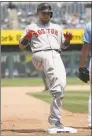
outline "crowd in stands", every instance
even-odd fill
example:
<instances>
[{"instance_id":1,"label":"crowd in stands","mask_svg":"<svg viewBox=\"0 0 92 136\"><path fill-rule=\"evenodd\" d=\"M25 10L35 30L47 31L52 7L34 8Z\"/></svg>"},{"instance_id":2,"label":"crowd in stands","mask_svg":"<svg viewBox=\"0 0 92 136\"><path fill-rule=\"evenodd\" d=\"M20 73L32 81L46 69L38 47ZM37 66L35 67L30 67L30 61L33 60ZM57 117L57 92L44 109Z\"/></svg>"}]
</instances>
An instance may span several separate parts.
<instances>
[{"instance_id":1,"label":"crowd in stands","mask_svg":"<svg viewBox=\"0 0 92 136\"><path fill-rule=\"evenodd\" d=\"M1 6L1 29L24 29L26 26L34 21L35 21L36 17L36 11L37 5L40 3L34 2L5 2ZM52 6L53 12L53 18L50 20L53 22L61 25L62 27L67 28L84 28L84 25L88 18L86 14L86 9L85 4L86 6L85 2L62 2L56 3L54 2L49 4ZM92 10L88 11L91 12L91 11Z\"/></svg>"}]
</instances>

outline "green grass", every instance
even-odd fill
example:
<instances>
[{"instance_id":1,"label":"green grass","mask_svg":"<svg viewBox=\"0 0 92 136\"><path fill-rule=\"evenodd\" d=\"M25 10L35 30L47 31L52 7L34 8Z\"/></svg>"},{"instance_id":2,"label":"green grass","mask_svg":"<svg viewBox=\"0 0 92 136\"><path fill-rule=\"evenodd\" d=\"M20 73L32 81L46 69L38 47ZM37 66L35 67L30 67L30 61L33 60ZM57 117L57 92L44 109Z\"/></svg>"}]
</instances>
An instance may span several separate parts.
<instances>
[{"instance_id":1,"label":"green grass","mask_svg":"<svg viewBox=\"0 0 92 136\"><path fill-rule=\"evenodd\" d=\"M11 78L9 79L1 79L1 86L36 86L43 85L43 82L41 78ZM67 85L76 85L79 84L77 85L81 84L79 85L84 84L84 83L77 78L69 77L67 79Z\"/></svg>"},{"instance_id":2,"label":"green grass","mask_svg":"<svg viewBox=\"0 0 92 136\"><path fill-rule=\"evenodd\" d=\"M2 79L1 82L1 86L36 86L43 85L42 79L40 78L12 78L8 79Z\"/></svg>"},{"instance_id":3,"label":"green grass","mask_svg":"<svg viewBox=\"0 0 92 136\"><path fill-rule=\"evenodd\" d=\"M87 113L88 109L88 100L89 92L88 91L82 92L84 91L68 91L70 92L67 91L66 90L64 99L63 104L63 109L64 109L71 112L80 113ZM51 103L52 99L50 94L47 92L39 92L35 93L31 93L33 94L28 93L26 94L31 95L48 103Z\"/></svg>"},{"instance_id":4,"label":"green grass","mask_svg":"<svg viewBox=\"0 0 92 136\"><path fill-rule=\"evenodd\" d=\"M79 79L80 78L75 77L67 77L67 85L83 85L86 84Z\"/></svg>"}]
</instances>

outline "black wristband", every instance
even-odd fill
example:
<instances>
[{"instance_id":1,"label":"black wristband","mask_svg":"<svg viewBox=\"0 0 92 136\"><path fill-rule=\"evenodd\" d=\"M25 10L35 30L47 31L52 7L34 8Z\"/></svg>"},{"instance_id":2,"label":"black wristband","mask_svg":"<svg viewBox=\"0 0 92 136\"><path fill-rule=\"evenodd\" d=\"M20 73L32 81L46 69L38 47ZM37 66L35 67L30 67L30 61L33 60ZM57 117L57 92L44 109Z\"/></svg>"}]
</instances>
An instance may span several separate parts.
<instances>
[{"instance_id":1,"label":"black wristband","mask_svg":"<svg viewBox=\"0 0 92 136\"><path fill-rule=\"evenodd\" d=\"M64 45L67 46L71 45L70 44L70 42L64 41Z\"/></svg>"},{"instance_id":2,"label":"black wristband","mask_svg":"<svg viewBox=\"0 0 92 136\"><path fill-rule=\"evenodd\" d=\"M22 43L25 47L27 45L29 40L28 40L24 38L24 39L21 40L21 45Z\"/></svg>"}]
</instances>

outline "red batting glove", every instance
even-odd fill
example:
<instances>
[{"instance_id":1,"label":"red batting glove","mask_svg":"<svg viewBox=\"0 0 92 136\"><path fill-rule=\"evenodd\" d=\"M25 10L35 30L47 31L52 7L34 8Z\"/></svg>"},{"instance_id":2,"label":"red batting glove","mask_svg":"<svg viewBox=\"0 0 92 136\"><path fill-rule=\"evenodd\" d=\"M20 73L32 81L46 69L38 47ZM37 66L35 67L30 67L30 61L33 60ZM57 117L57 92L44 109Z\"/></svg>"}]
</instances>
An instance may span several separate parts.
<instances>
[{"instance_id":1,"label":"red batting glove","mask_svg":"<svg viewBox=\"0 0 92 136\"><path fill-rule=\"evenodd\" d=\"M65 34L64 32L64 37L67 42L70 42L71 41L73 36L72 35L71 33L67 32Z\"/></svg>"},{"instance_id":2,"label":"red batting glove","mask_svg":"<svg viewBox=\"0 0 92 136\"><path fill-rule=\"evenodd\" d=\"M31 30L29 30L25 36L25 39L30 40L28 39L33 38L31 37L35 35L37 38L38 35L35 31Z\"/></svg>"}]
</instances>

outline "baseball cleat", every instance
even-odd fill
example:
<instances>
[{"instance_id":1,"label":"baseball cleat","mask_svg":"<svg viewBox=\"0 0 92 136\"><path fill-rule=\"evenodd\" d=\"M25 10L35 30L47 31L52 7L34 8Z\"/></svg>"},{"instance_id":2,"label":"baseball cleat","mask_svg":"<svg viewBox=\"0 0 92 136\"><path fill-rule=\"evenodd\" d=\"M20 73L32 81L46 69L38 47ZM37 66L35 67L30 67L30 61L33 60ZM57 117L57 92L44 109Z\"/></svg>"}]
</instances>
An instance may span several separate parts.
<instances>
[{"instance_id":1,"label":"baseball cleat","mask_svg":"<svg viewBox=\"0 0 92 136\"><path fill-rule=\"evenodd\" d=\"M54 127L63 129L64 127L64 126L59 120L53 119L50 117L49 116L48 121L50 124L51 125L55 126Z\"/></svg>"},{"instance_id":2,"label":"baseball cleat","mask_svg":"<svg viewBox=\"0 0 92 136\"><path fill-rule=\"evenodd\" d=\"M53 124L55 127L63 129L64 127L64 125L59 121L58 121L54 124Z\"/></svg>"}]
</instances>

